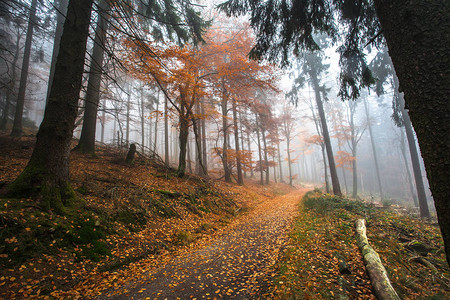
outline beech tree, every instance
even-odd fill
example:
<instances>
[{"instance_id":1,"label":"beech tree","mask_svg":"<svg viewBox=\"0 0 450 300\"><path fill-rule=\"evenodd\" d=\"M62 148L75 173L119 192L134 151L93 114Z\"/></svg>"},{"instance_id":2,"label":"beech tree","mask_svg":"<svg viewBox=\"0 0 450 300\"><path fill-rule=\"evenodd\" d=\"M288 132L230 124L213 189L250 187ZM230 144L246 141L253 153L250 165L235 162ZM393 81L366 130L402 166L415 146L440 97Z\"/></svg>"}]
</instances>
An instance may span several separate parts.
<instances>
[{"instance_id":1,"label":"beech tree","mask_svg":"<svg viewBox=\"0 0 450 300\"><path fill-rule=\"evenodd\" d=\"M262 3L256 0L230 0L220 5L222 10L235 15L251 12L251 26L257 31L258 41L251 54L255 57L266 57L270 59L287 62L292 53L298 53L301 48L317 49L318 45L314 40L312 34L319 31L336 37L341 34L346 36L340 52L343 58L354 60L359 65L358 72L347 72L344 67L341 78L343 90L350 88L350 93L340 93L344 98L357 96L359 87L372 81L364 56L363 49L366 45L386 43L399 80L400 90L404 92L412 123L416 131L435 203L439 223L444 241L447 261L450 261L450 189L448 183L450 179L450 144L448 140L450 133L450 105L448 105L448 83L450 79L450 70L448 66L448 54L450 50L450 8L447 0L400 0L396 1L384 0L351 1L287 0L269 1ZM343 23L348 26L339 26L338 23Z\"/></svg>"}]
</instances>

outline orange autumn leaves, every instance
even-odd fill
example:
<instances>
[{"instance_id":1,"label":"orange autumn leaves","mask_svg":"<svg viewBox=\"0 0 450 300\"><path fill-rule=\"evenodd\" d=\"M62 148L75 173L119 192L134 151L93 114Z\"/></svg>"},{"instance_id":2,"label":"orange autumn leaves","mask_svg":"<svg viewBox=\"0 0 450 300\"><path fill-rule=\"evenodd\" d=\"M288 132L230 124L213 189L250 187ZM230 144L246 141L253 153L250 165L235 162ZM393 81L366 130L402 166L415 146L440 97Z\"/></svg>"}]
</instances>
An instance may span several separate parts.
<instances>
[{"instance_id":1,"label":"orange autumn leaves","mask_svg":"<svg viewBox=\"0 0 450 300\"><path fill-rule=\"evenodd\" d=\"M241 101L251 101L257 89L269 89L276 90L275 84L276 70L272 65L263 64L248 59L247 55L252 47L253 39L247 26L242 26L235 29L211 28L205 35L206 44L180 46L126 39L122 42L125 48L124 63L132 76L150 85L156 85L163 89L170 102L179 111L181 102L187 102L188 108L193 106L193 102L198 101L203 98L214 99L221 99L225 90L227 95Z\"/></svg>"}]
</instances>

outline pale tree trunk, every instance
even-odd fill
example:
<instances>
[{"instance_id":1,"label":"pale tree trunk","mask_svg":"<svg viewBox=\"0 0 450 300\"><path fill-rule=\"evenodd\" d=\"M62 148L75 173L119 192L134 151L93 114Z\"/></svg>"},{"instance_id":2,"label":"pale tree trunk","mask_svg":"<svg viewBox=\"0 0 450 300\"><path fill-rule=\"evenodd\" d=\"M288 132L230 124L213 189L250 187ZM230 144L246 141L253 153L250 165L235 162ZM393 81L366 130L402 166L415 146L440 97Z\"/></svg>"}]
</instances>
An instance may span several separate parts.
<instances>
[{"instance_id":1,"label":"pale tree trunk","mask_svg":"<svg viewBox=\"0 0 450 300\"><path fill-rule=\"evenodd\" d=\"M254 178L253 161L253 157L251 154L250 161L250 168L251 178ZM250 135L250 131L248 129L247 134L247 145L250 152L251 150ZM259 136L258 139L259 141Z\"/></svg>"},{"instance_id":2,"label":"pale tree trunk","mask_svg":"<svg viewBox=\"0 0 450 300\"><path fill-rule=\"evenodd\" d=\"M64 208L71 205L75 195L69 181L69 167L70 145L73 133L77 110L82 78L91 11L93 0L70 0L67 15L61 40L60 52L55 69L55 74L49 99L42 122L36 137L36 143L31 157L25 169L17 179L8 188L8 194L12 197L32 198L38 200L43 209L53 209L63 213Z\"/></svg>"},{"instance_id":3,"label":"pale tree trunk","mask_svg":"<svg viewBox=\"0 0 450 300\"><path fill-rule=\"evenodd\" d=\"M168 99L165 95L164 112L164 132L165 142L164 146L165 160L164 160L166 165L168 166L170 165L169 154L169 137L168 118Z\"/></svg>"},{"instance_id":4,"label":"pale tree trunk","mask_svg":"<svg viewBox=\"0 0 450 300\"><path fill-rule=\"evenodd\" d=\"M145 104L143 92L143 88L141 85L140 92L140 106L139 111L140 115L141 135L141 148L142 154L145 154ZM151 134L149 137L149 140L151 140Z\"/></svg>"},{"instance_id":5,"label":"pale tree trunk","mask_svg":"<svg viewBox=\"0 0 450 300\"><path fill-rule=\"evenodd\" d=\"M23 58L19 88L16 105L14 121L12 129L11 136L17 137L22 134L22 125L24 105L29 65L34 27L36 19L37 0L32 0L28 22Z\"/></svg>"},{"instance_id":6,"label":"pale tree trunk","mask_svg":"<svg viewBox=\"0 0 450 300\"><path fill-rule=\"evenodd\" d=\"M129 146L130 128L130 119L131 101L131 97L132 89L130 85L129 84L128 92L126 108L126 148L130 147Z\"/></svg>"},{"instance_id":7,"label":"pale tree trunk","mask_svg":"<svg viewBox=\"0 0 450 300\"><path fill-rule=\"evenodd\" d=\"M159 111L160 97L159 99L160 93L160 92L158 89L157 96L157 104L156 111L155 128L154 143L153 148L153 152L156 153L157 151L157 147L158 129ZM149 148L151 149L150 145L150 141L149 144ZM150 124L151 126L151 121Z\"/></svg>"},{"instance_id":8,"label":"pale tree trunk","mask_svg":"<svg viewBox=\"0 0 450 300\"><path fill-rule=\"evenodd\" d=\"M372 150L373 154L376 172L378 185L380 194L380 198L383 199L384 197L382 186L378 160L374 138L372 127L370 119L369 109L367 101L367 99L364 99L364 103L366 115L368 122L368 127L371 143Z\"/></svg>"}]
</instances>

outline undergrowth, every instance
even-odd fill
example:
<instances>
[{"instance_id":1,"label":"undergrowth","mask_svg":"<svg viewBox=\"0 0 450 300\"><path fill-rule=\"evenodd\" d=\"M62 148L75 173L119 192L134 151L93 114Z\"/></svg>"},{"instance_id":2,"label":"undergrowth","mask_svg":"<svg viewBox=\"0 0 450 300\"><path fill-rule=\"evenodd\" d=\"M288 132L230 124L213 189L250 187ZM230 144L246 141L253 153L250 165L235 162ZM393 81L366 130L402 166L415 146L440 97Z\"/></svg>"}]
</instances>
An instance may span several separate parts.
<instances>
[{"instance_id":1,"label":"undergrowth","mask_svg":"<svg viewBox=\"0 0 450 300\"><path fill-rule=\"evenodd\" d=\"M317 189L306 194L301 204L299 216L295 222L290 237L290 241L283 257L277 266L279 274L276 278L271 292L273 297L279 299L327 299L332 298L375 299L354 235L354 221L364 217L367 222L367 233L370 243L380 255L394 288L402 299L448 299L450 294L448 266L445 261L441 236L437 227L413 217L385 208L378 208L369 203L323 193ZM430 263L428 266L424 265L422 259Z\"/></svg>"}]
</instances>

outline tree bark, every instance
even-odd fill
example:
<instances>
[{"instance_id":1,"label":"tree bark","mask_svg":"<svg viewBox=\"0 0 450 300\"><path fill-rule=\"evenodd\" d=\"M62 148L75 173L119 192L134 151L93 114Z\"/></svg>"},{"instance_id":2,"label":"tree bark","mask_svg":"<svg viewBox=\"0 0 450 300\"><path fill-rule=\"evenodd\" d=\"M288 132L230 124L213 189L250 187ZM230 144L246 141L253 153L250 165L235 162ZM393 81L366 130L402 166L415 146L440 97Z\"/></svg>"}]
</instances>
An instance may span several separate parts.
<instances>
[{"instance_id":1,"label":"tree bark","mask_svg":"<svg viewBox=\"0 0 450 300\"><path fill-rule=\"evenodd\" d=\"M243 178L241 162L241 155L239 147L239 136L238 132L239 128L238 129L237 114L237 108L236 101L233 97L232 104L233 115L234 135L235 143L236 159L237 173L238 179L237 177L237 182L239 185L243 185Z\"/></svg>"},{"instance_id":2,"label":"tree bark","mask_svg":"<svg viewBox=\"0 0 450 300\"><path fill-rule=\"evenodd\" d=\"M37 0L32 0L28 22L27 32L25 42L24 53L20 79L18 95L16 105L14 121L12 129L11 136L17 137L22 134L22 125L25 96L28 74L29 65L34 27L36 20Z\"/></svg>"},{"instance_id":3,"label":"tree bark","mask_svg":"<svg viewBox=\"0 0 450 300\"><path fill-rule=\"evenodd\" d=\"M221 106L222 112L222 117L223 139L223 147L222 160L224 171L225 178L225 182L231 182L231 173L229 169L228 162L228 152L227 154L228 146L228 124L227 113L228 109L227 104L228 103L225 89L223 86L223 94Z\"/></svg>"},{"instance_id":4,"label":"tree bark","mask_svg":"<svg viewBox=\"0 0 450 300\"><path fill-rule=\"evenodd\" d=\"M70 145L73 133L81 85L88 32L93 0L70 0L62 37L60 51L56 65L54 78L47 107L37 135L36 143L30 160L21 175L8 188L9 195L15 197L32 197L40 200L42 207L48 209L52 208L62 212L65 206L69 206L74 198L74 193L69 181L69 167Z\"/></svg>"},{"instance_id":5,"label":"tree bark","mask_svg":"<svg viewBox=\"0 0 450 300\"><path fill-rule=\"evenodd\" d=\"M179 115L180 128L179 141L180 145L179 160L177 174L178 177L184 177L186 170L186 153L188 140L189 130L189 121L185 116L186 110L185 106L182 102L180 105L180 117ZM185 97L182 94L181 98ZM180 101L183 102L183 100Z\"/></svg>"},{"instance_id":6,"label":"tree bark","mask_svg":"<svg viewBox=\"0 0 450 300\"><path fill-rule=\"evenodd\" d=\"M434 200L441 232L444 240L447 262L450 261L450 188L450 131L450 106L448 102L450 75L450 69L448 65L448 56L450 48L450 7L447 0L400 0L396 1L380 0L374 0L376 9L396 72L400 83L400 90L404 92L412 123L416 132L427 172L427 174Z\"/></svg>"},{"instance_id":7,"label":"tree bark","mask_svg":"<svg viewBox=\"0 0 450 300\"><path fill-rule=\"evenodd\" d=\"M316 73L311 70L310 74L315 93L315 97L318 109L321 122L322 130L324 141L326 148L329 165L331 178L332 182L333 192L336 195L341 196L342 194L340 189L339 180L337 174L333 152L325 115L323 105L320 94L320 90L318 81Z\"/></svg>"},{"instance_id":8,"label":"tree bark","mask_svg":"<svg viewBox=\"0 0 450 300\"><path fill-rule=\"evenodd\" d=\"M47 92L46 101L47 104L50 93L54 75L56 63L59 51L61 38L63 30L64 22L66 17L68 4L68 0L57 0L59 3L57 11L57 24L55 32L54 44L53 47L52 58L49 76Z\"/></svg>"},{"instance_id":9,"label":"tree bark","mask_svg":"<svg viewBox=\"0 0 450 300\"><path fill-rule=\"evenodd\" d=\"M379 256L375 250L369 245L366 234L365 219L360 219L355 222L356 232L357 244L362 254L366 267L367 272L369 275L374 291L374 292L378 299L389 300L401 300L392 286L388 277L385 269L381 261Z\"/></svg>"},{"instance_id":10,"label":"tree bark","mask_svg":"<svg viewBox=\"0 0 450 300\"><path fill-rule=\"evenodd\" d=\"M106 36L110 14L108 13L110 2L106 0L101 0L99 7L99 15L96 27L93 50L90 63L89 76L85 99L85 107L83 125L79 142L75 149L85 153L95 153L95 138L96 132L97 114L100 96L100 90L103 64L105 48ZM128 146L128 130L127 128L127 148Z\"/></svg>"},{"instance_id":11,"label":"tree bark","mask_svg":"<svg viewBox=\"0 0 450 300\"><path fill-rule=\"evenodd\" d=\"M265 130L264 128L261 128L261 132L264 148L264 159L265 163L264 163L266 174L265 173L265 178L266 184L269 184L270 175L269 174L269 168L268 157L267 144Z\"/></svg>"},{"instance_id":12,"label":"tree bark","mask_svg":"<svg viewBox=\"0 0 450 300\"><path fill-rule=\"evenodd\" d=\"M170 164L169 155L169 137L168 118L168 100L167 96L165 96L164 109L164 139L165 137L164 146L165 159L164 161L167 166L171 165Z\"/></svg>"}]
</instances>

